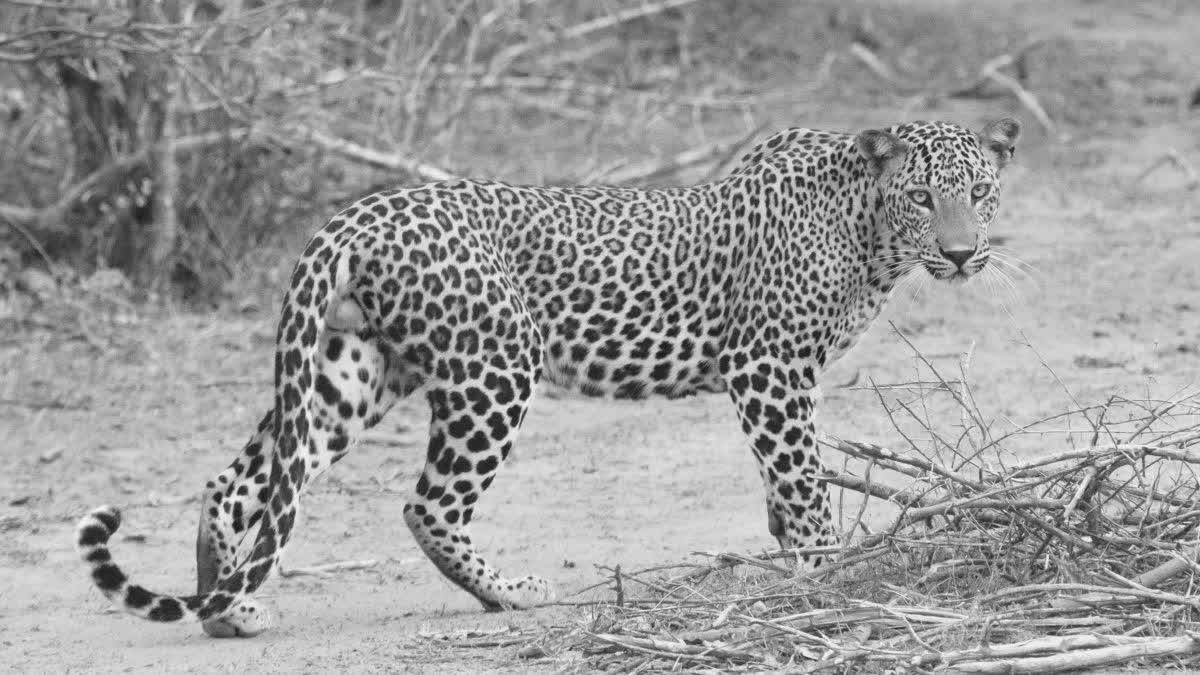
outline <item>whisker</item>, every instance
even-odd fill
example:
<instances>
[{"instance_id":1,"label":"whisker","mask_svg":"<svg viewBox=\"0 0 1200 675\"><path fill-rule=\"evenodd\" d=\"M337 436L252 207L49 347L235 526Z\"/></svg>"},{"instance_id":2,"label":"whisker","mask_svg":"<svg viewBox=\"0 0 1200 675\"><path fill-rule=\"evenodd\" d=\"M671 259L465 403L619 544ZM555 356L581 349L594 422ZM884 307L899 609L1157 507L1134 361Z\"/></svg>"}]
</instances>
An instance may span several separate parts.
<instances>
[{"instance_id":1,"label":"whisker","mask_svg":"<svg viewBox=\"0 0 1200 675\"><path fill-rule=\"evenodd\" d=\"M875 256L869 259L868 262L872 262L906 257L910 254L908 251L899 251L891 253Z\"/></svg>"},{"instance_id":2,"label":"whisker","mask_svg":"<svg viewBox=\"0 0 1200 675\"><path fill-rule=\"evenodd\" d=\"M894 313L901 314L907 313L914 305L913 287L921 282L917 277L923 275L907 275L897 284L893 292L893 296L897 298L894 304Z\"/></svg>"},{"instance_id":3,"label":"whisker","mask_svg":"<svg viewBox=\"0 0 1200 675\"><path fill-rule=\"evenodd\" d=\"M894 292L905 292L914 282L914 276L906 274L901 278L899 280L894 288Z\"/></svg>"},{"instance_id":4,"label":"whisker","mask_svg":"<svg viewBox=\"0 0 1200 675\"><path fill-rule=\"evenodd\" d=\"M997 272L993 270L992 278L997 288L997 292L994 297L1002 309L1011 314L1010 306L1018 305L1021 301L1016 290L1010 285L1006 284L1004 278Z\"/></svg>"},{"instance_id":5,"label":"whisker","mask_svg":"<svg viewBox=\"0 0 1200 675\"><path fill-rule=\"evenodd\" d=\"M888 261L907 260L914 258L916 256L916 252L906 251L901 251L896 253L881 255L868 259L867 263L869 264Z\"/></svg>"},{"instance_id":6,"label":"whisker","mask_svg":"<svg viewBox=\"0 0 1200 675\"><path fill-rule=\"evenodd\" d=\"M881 269L877 270L871 278L871 282L887 276L895 276L903 278L907 277L909 272L920 265L920 261L910 260L900 260L883 266Z\"/></svg>"},{"instance_id":7,"label":"whisker","mask_svg":"<svg viewBox=\"0 0 1200 675\"><path fill-rule=\"evenodd\" d=\"M997 303L1003 308L1007 308L1008 303L1006 302L1009 291L997 277L998 273L993 268L986 268L981 275L987 289L989 298Z\"/></svg>"},{"instance_id":8,"label":"whisker","mask_svg":"<svg viewBox=\"0 0 1200 675\"><path fill-rule=\"evenodd\" d=\"M989 268L985 267L974 277L969 281L974 281L974 279L979 279L979 283L983 285L986 296L990 298L997 296L996 282L993 276L994 272ZM970 284L977 289L978 284Z\"/></svg>"},{"instance_id":9,"label":"whisker","mask_svg":"<svg viewBox=\"0 0 1200 675\"><path fill-rule=\"evenodd\" d=\"M1019 263L1012 260L1006 255L1002 253L995 253L992 257L996 264L993 266L1000 272L1006 275L1011 275L1032 282L1036 285L1040 285L1041 281L1040 276L1035 269L1027 265L1023 267Z\"/></svg>"},{"instance_id":10,"label":"whisker","mask_svg":"<svg viewBox=\"0 0 1200 675\"><path fill-rule=\"evenodd\" d=\"M999 252L1012 259L1022 262L1022 264L1028 264L1016 254L1016 250L1010 247L1000 246L994 246L989 249L993 251Z\"/></svg>"},{"instance_id":11,"label":"whisker","mask_svg":"<svg viewBox=\"0 0 1200 675\"><path fill-rule=\"evenodd\" d=\"M989 276L996 284L998 289L1004 297L1001 298L1002 304L1017 305L1021 303L1021 294L1015 282L1000 268L990 268ZM1004 299L1008 301L1004 304Z\"/></svg>"},{"instance_id":12,"label":"whisker","mask_svg":"<svg viewBox=\"0 0 1200 675\"><path fill-rule=\"evenodd\" d=\"M992 251L998 258L1003 260L1020 269L1027 274L1036 274L1039 272L1036 267L1022 259L1010 250L1002 247L992 249Z\"/></svg>"},{"instance_id":13,"label":"whisker","mask_svg":"<svg viewBox=\"0 0 1200 675\"><path fill-rule=\"evenodd\" d=\"M904 265L908 260L895 260L884 264L872 272L870 279L873 281L884 276L892 273Z\"/></svg>"},{"instance_id":14,"label":"whisker","mask_svg":"<svg viewBox=\"0 0 1200 675\"><path fill-rule=\"evenodd\" d=\"M998 258L997 265L993 266L995 273L1015 287L1017 284L1017 277L1024 281L1028 281L1036 286L1040 286L1040 280L1032 276L1023 270L1003 260Z\"/></svg>"},{"instance_id":15,"label":"whisker","mask_svg":"<svg viewBox=\"0 0 1200 675\"><path fill-rule=\"evenodd\" d=\"M1036 268L1006 253L999 251L992 251L991 256L1012 266L1023 271L1033 272L1037 272Z\"/></svg>"}]
</instances>

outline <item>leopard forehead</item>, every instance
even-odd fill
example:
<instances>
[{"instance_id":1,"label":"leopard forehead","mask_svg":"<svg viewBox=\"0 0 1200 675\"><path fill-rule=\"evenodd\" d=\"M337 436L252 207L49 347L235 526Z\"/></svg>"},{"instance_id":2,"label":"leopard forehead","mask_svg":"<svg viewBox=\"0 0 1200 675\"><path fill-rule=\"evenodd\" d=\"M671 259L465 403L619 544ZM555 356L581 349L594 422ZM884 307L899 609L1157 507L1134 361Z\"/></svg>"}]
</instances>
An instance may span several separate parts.
<instances>
[{"instance_id":1,"label":"leopard forehead","mask_svg":"<svg viewBox=\"0 0 1200 675\"><path fill-rule=\"evenodd\" d=\"M986 155L978 135L969 129L948 122L914 122L897 126L888 130L907 146L905 157L898 165L888 185L895 189L903 189L912 185L931 187L947 198L962 198L978 183L995 183L999 177L996 166Z\"/></svg>"}]
</instances>

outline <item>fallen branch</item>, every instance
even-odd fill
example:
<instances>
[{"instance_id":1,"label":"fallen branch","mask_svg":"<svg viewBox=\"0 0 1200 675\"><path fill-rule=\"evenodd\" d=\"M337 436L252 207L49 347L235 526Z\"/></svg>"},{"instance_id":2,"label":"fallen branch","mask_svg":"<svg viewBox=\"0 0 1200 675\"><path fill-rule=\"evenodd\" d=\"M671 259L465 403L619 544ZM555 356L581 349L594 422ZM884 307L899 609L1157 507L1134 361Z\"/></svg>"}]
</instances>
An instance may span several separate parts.
<instances>
[{"instance_id":1,"label":"fallen branch","mask_svg":"<svg viewBox=\"0 0 1200 675\"><path fill-rule=\"evenodd\" d=\"M1142 588L1128 588L1102 587L1091 584L1067 583L1052 583L1050 584L1036 584L1006 588L979 599L981 603L989 603L1009 596L1023 594L1042 594L1048 592L1073 591L1084 591L1094 595L1099 599L1095 602L1088 601L1082 602L1077 599L1071 599L1079 605L1091 606L1107 602L1127 603L1132 598L1184 605L1200 610L1200 599L1193 599L1178 595Z\"/></svg>"},{"instance_id":2,"label":"fallen branch","mask_svg":"<svg viewBox=\"0 0 1200 675\"><path fill-rule=\"evenodd\" d=\"M1186 188L1193 191L1200 186L1200 176L1190 162L1189 162L1175 150L1170 150L1159 157L1134 180L1134 186L1138 185L1151 174L1161 167L1169 164L1181 171L1187 178Z\"/></svg>"},{"instance_id":3,"label":"fallen branch","mask_svg":"<svg viewBox=\"0 0 1200 675\"><path fill-rule=\"evenodd\" d=\"M32 410L54 410L77 411L87 411L92 409L90 399L80 403L69 403L61 400L39 401L29 401L17 399L0 399L0 405L7 406L23 407Z\"/></svg>"},{"instance_id":4,"label":"fallen branch","mask_svg":"<svg viewBox=\"0 0 1200 675\"><path fill-rule=\"evenodd\" d=\"M200 494L196 493L179 495L159 495L155 493L150 493L148 497L143 501L127 505L131 507L157 507L174 506L188 503L200 500Z\"/></svg>"},{"instance_id":5,"label":"fallen branch","mask_svg":"<svg viewBox=\"0 0 1200 675\"><path fill-rule=\"evenodd\" d=\"M570 40L577 39L624 23L695 3L698 0L661 0L657 2L646 3L640 6L621 9L604 16L577 24L556 32L550 37L521 43L507 47L497 52L490 62L484 79L495 77L507 69L516 59L536 51L542 51L557 44Z\"/></svg>"},{"instance_id":6,"label":"fallen branch","mask_svg":"<svg viewBox=\"0 0 1200 675\"><path fill-rule=\"evenodd\" d=\"M1034 117L1047 133L1057 137L1058 133L1056 126L1035 95L1028 91L1015 79L1001 72L995 67L984 70L984 75L988 78L1011 92L1017 99Z\"/></svg>"},{"instance_id":7,"label":"fallen branch","mask_svg":"<svg viewBox=\"0 0 1200 675\"><path fill-rule=\"evenodd\" d=\"M1154 588L1188 571L1196 569L1197 561L1200 557L1200 547L1192 547L1187 550L1176 554L1175 558L1134 578L1133 582L1149 588Z\"/></svg>"},{"instance_id":8,"label":"fallen branch","mask_svg":"<svg viewBox=\"0 0 1200 675\"><path fill-rule=\"evenodd\" d=\"M1130 580L1131 584L1142 591L1152 589L1186 572L1195 571L1197 567L1197 558L1200 554L1200 548L1192 547L1185 552L1176 554L1176 557ZM1121 602L1120 594L1111 592L1094 592L1072 598L1061 598L1053 601L1053 606L1065 608L1077 608L1092 607L1097 605Z\"/></svg>"},{"instance_id":9,"label":"fallen branch","mask_svg":"<svg viewBox=\"0 0 1200 675\"><path fill-rule=\"evenodd\" d=\"M1137 659L1162 656L1191 654L1200 651L1200 642L1190 633L1185 636L1146 640L1141 642L1091 649L1078 650L1058 655L981 661L963 661L952 664L953 672L1010 674L1015 673L1031 673L1036 674L1082 670L1116 665Z\"/></svg>"},{"instance_id":10,"label":"fallen branch","mask_svg":"<svg viewBox=\"0 0 1200 675\"><path fill-rule=\"evenodd\" d=\"M381 152L346 139L339 138L313 128L298 124L292 124L278 131L272 131L267 135L273 140L283 145L293 147L306 141L314 144L324 150L354 161L390 171L403 171L417 176L425 180L439 181L455 179L456 175L444 170L399 153L389 153Z\"/></svg>"},{"instance_id":11,"label":"fallen branch","mask_svg":"<svg viewBox=\"0 0 1200 675\"><path fill-rule=\"evenodd\" d=\"M1010 644L988 645L978 648L920 655L911 661L913 666L925 666L936 665L944 667L967 661L983 659L1009 659L1047 653L1063 653L1077 650L1119 646L1138 645L1153 641L1144 638L1090 634L1056 637L1046 637Z\"/></svg>"},{"instance_id":12,"label":"fallen branch","mask_svg":"<svg viewBox=\"0 0 1200 675\"><path fill-rule=\"evenodd\" d=\"M601 633L587 633L590 637L596 640L649 653L697 659L713 658L732 661L736 663L743 662L763 661L762 657L752 652L709 646L691 645L658 639Z\"/></svg>"},{"instance_id":13,"label":"fallen branch","mask_svg":"<svg viewBox=\"0 0 1200 675\"><path fill-rule=\"evenodd\" d=\"M818 480L845 488L854 490L868 496L887 501L903 506L914 506L921 507L929 505L919 494L897 489L878 483L872 482L849 474L828 474L818 475Z\"/></svg>"},{"instance_id":14,"label":"fallen branch","mask_svg":"<svg viewBox=\"0 0 1200 675\"><path fill-rule=\"evenodd\" d=\"M979 78L972 84L950 91L947 95L951 97L981 97L988 83L993 83L1010 93L1028 110L1048 134L1058 137L1057 127L1036 96L1026 89L1021 82L1025 78L1026 67L1025 63L1029 52L1044 43L1044 39L1038 38L1029 41L1013 52L997 56L984 63L979 70ZM1019 73L1016 78L1006 74L1001 70L1012 67Z\"/></svg>"},{"instance_id":15,"label":"fallen branch","mask_svg":"<svg viewBox=\"0 0 1200 675\"><path fill-rule=\"evenodd\" d=\"M856 41L849 46L849 53L854 57L879 79L903 94L913 93L918 89L913 84L901 81L890 66L885 63L874 51L864 44Z\"/></svg>"},{"instance_id":16,"label":"fallen branch","mask_svg":"<svg viewBox=\"0 0 1200 675\"><path fill-rule=\"evenodd\" d=\"M416 438L413 434L397 433L385 431L372 430L366 433L361 437L360 442L364 444L368 444L390 446L410 446L418 443Z\"/></svg>"},{"instance_id":17,"label":"fallen branch","mask_svg":"<svg viewBox=\"0 0 1200 675\"><path fill-rule=\"evenodd\" d=\"M981 66L977 79L970 83L951 90L945 95L952 98L988 98L992 96L987 93L988 85L995 82L987 73L991 72L997 72L1004 68L1012 67L1018 73L1017 77L1018 81L1024 81L1027 68L1025 64L1031 51L1045 43L1045 38L1034 38L1010 53L1002 54L990 59Z\"/></svg>"},{"instance_id":18,"label":"fallen branch","mask_svg":"<svg viewBox=\"0 0 1200 675\"><path fill-rule=\"evenodd\" d=\"M369 569L378 565L379 561L372 559L354 561L343 561L319 565L297 568L279 568L279 575L286 578L302 576L328 577L337 572Z\"/></svg>"},{"instance_id":19,"label":"fallen branch","mask_svg":"<svg viewBox=\"0 0 1200 675\"><path fill-rule=\"evenodd\" d=\"M951 97L983 97L987 84L994 84L1015 97L1047 133L1059 137L1057 127L1036 96L1026 89L1019 79L1002 72L1004 68L1015 67L1020 74L1025 72L1025 60L1029 52L1044 42L1040 37L1027 43L1014 52L1003 54L988 60L980 67L978 78L969 84L953 88L944 95ZM903 95L919 94L923 89L922 85L908 81L901 77L866 44L856 41L848 49L849 53L879 79Z\"/></svg>"},{"instance_id":20,"label":"fallen branch","mask_svg":"<svg viewBox=\"0 0 1200 675\"><path fill-rule=\"evenodd\" d=\"M664 106L701 108L740 109L760 103L764 97L760 94L750 94L739 96L680 96L674 93L650 87L655 83L620 86L580 81L568 78L531 75L503 75L490 77L447 67L444 73L464 78L464 85L480 91L509 92L513 90L555 92L576 97L584 97L593 101L603 101L622 96L642 100ZM817 75L808 87L815 88L825 81L836 53L829 52L818 68ZM363 78L377 77L373 70L362 73Z\"/></svg>"}]
</instances>

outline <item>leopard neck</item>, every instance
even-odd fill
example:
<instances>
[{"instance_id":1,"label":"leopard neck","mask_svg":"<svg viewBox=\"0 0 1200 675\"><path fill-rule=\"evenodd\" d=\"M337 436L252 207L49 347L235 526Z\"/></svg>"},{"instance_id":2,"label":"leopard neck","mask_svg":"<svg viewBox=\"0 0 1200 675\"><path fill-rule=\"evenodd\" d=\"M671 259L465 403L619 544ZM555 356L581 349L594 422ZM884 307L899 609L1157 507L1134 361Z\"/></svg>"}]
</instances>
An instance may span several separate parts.
<instances>
[{"instance_id":1,"label":"leopard neck","mask_svg":"<svg viewBox=\"0 0 1200 675\"><path fill-rule=\"evenodd\" d=\"M901 280L914 270L908 252L912 249L895 232L887 223L883 207L883 197L877 184L870 184L869 189L869 234L867 240L868 260L866 266L868 285L885 296L890 294Z\"/></svg>"}]
</instances>

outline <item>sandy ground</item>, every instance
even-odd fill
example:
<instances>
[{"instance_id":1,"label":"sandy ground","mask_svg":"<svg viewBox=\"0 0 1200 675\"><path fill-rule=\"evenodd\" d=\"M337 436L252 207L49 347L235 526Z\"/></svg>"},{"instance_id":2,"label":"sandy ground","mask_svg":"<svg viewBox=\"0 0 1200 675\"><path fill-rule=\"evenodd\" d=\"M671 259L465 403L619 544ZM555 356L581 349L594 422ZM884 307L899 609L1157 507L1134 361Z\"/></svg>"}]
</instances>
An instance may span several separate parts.
<instances>
[{"instance_id":1,"label":"sandy ground","mask_svg":"<svg viewBox=\"0 0 1200 675\"><path fill-rule=\"evenodd\" d=\"M571 653L526 662L516 659L514 647L464 649L435 636L469 630L532 629L588 620L587 608L561 606L516 613L483 614L473 599L441 578L412 542L399 514L421 464L425 413L406 403L381 426L386 434L358 448L305 498L306 518L284 562L289 569L346 560L377 560L367 569L272 580L262 595L279 619L277 628L252 640L210 640L194 625L157 626L111 612L72 549L73 521L90 507L107 502L122 506L127 520L114 543L117 559L147 587L185 592L194 588L193 542L199 487L230 461L268 403L274 310L266 307L240 314L137 317L99 337L108 348L98 351L69 336L39 332L0 335L0 461L0 668L32 672L157 670L360 671L492 672L554 670L571 664ZM918 362L887 323L890 319L935 363L952 371L963 352L973 351L971 373L981 405L1000 428L1033 420L1114 394L1163 399L1197 383L1200 367L1200 198L1167 168L1136 188L1132 180L1157 157L1172 148L1200 163L1200 136L1195 115L1188 120L1079 132L1068 142L1051 143L1033 127L1006 186L1002 216L993 233L1036 270L1012 298L979 287L933 288L898 298L861 345L828 373L820 416L826 434L890 444L899 442L873 392L839 383L901 383L922 377ZM679 561L703 550L756 551L771 548L757 473L724 394L669 402L623 403L546 396L533 408L515 455L477 510L473 538L506 574L535 573L556 580L566 594L604 580L600 566L638 567ZM843 120L818 120L840 127L914 117L983 118L979 105L913 110L897 104ZM1024 441L1024 454L1064 448L1068 437L1051 433ZM888 514L872 506L867 520L877 522Z\"/></svg>"}]
</instances>

